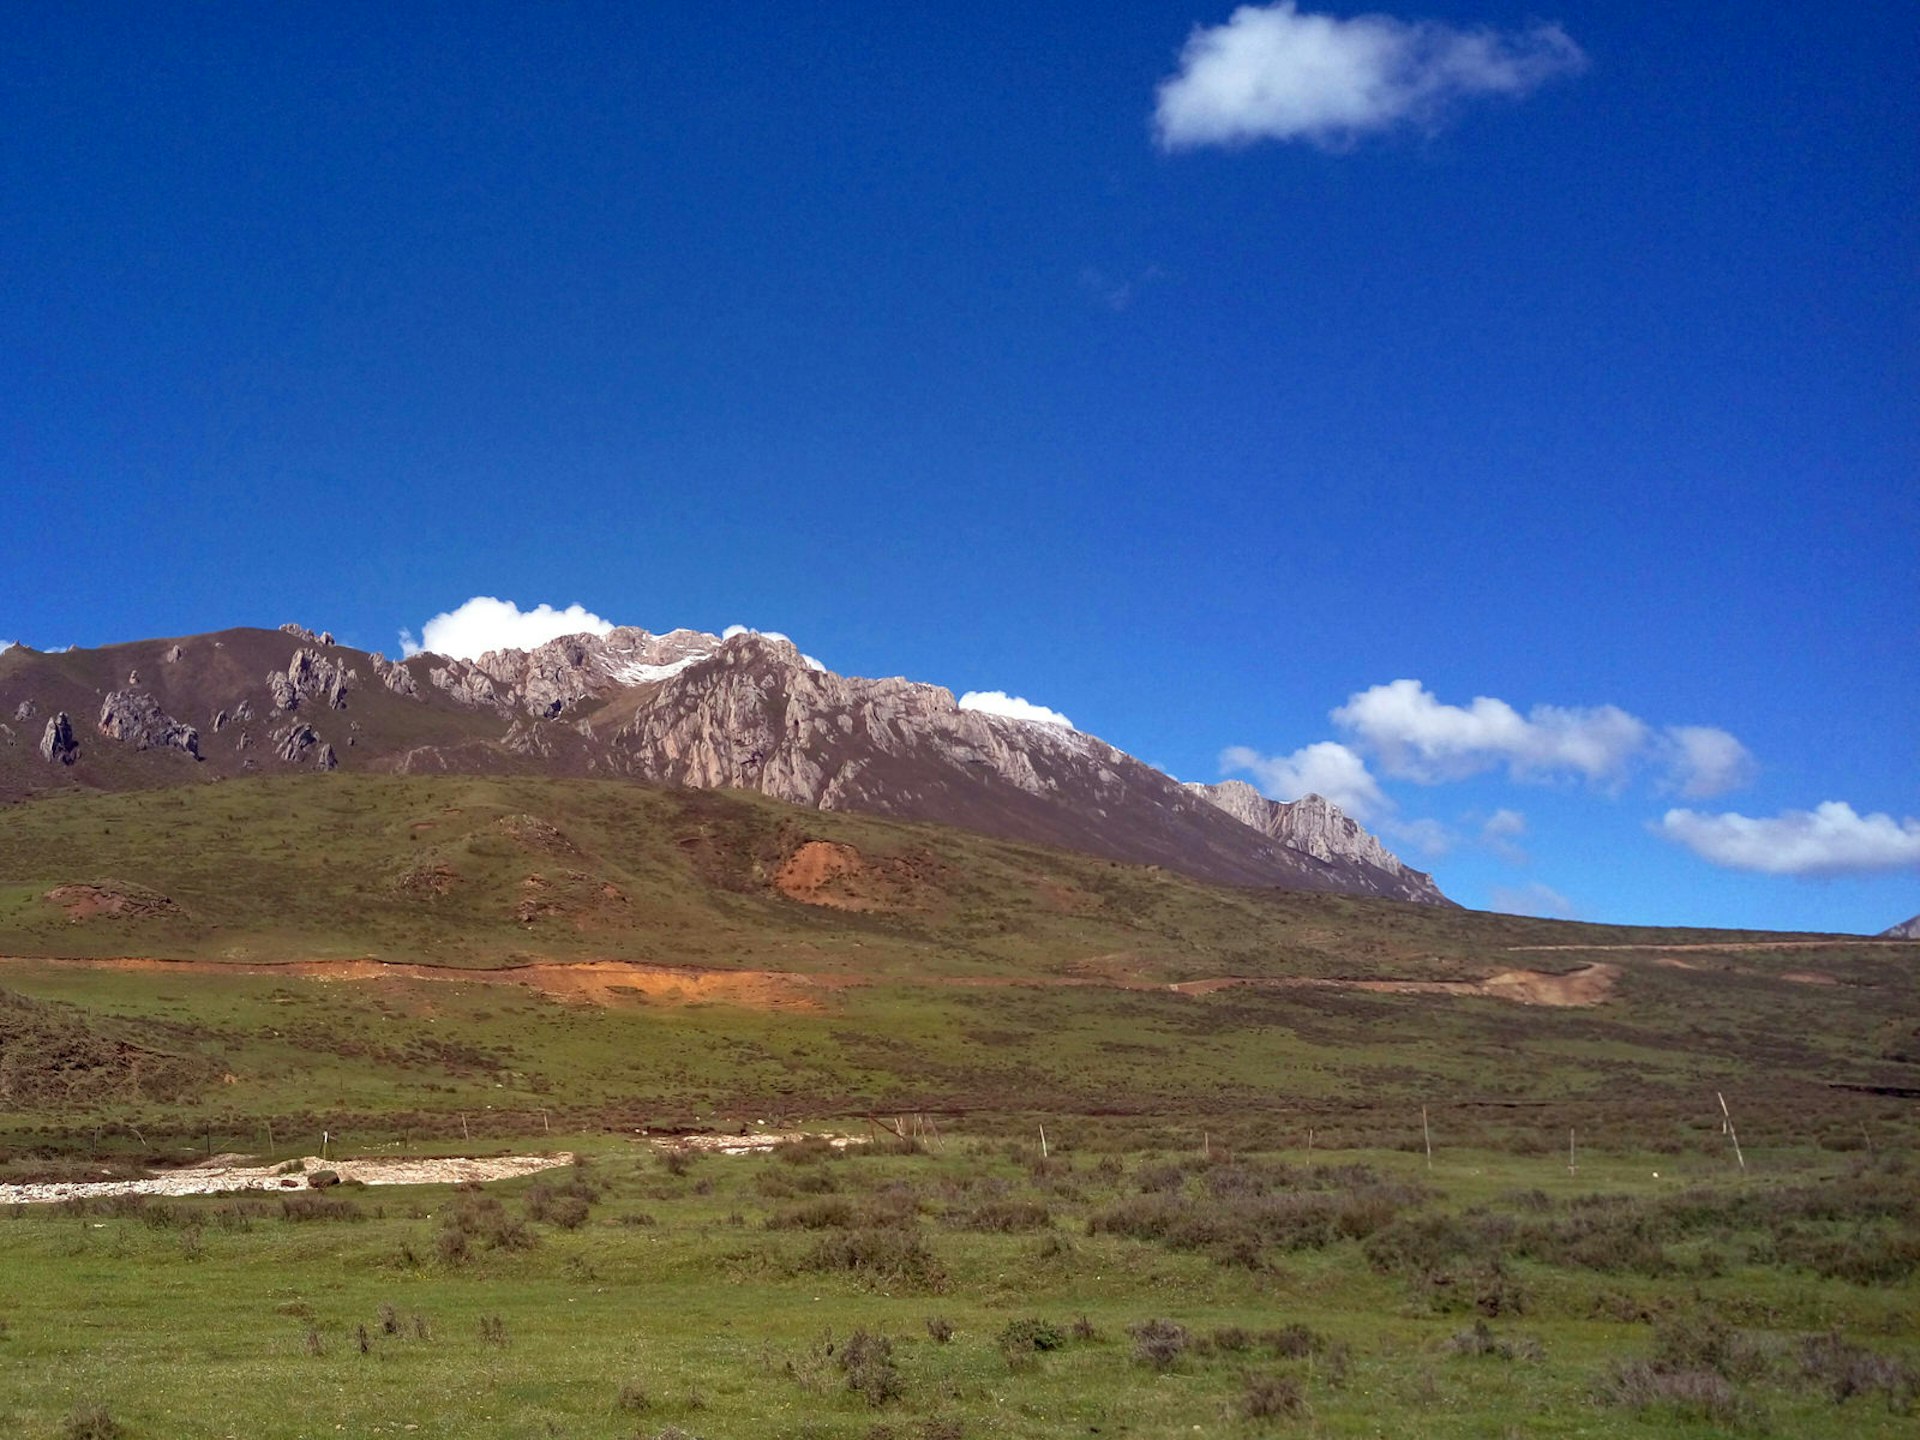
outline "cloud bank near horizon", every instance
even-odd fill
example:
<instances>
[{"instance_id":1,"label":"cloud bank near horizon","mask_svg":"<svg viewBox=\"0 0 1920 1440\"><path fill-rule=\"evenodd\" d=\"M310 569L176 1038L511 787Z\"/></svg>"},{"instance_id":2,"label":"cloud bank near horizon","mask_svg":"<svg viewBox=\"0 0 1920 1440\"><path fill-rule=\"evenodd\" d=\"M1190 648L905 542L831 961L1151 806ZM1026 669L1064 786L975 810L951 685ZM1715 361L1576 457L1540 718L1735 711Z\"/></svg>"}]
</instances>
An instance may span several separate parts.
<instances>
[{"instance_id":1,"label":"cloud bank near horizon","mask_svg":"<svg viewBox=\"0 0 1920 1440\"><path fill-rule=\"evenodd\" d=\"M1578 919L1574 905L1564 894L1536 880L1520 886L1493 886L1489 891L1489 908L1498 913L1554 919Z\"/></svg>"},{"instance_id":2,"label":"cloud bank near horizon","mask_svg":"<svg viewBox=\"0 0 1920 1440\"><path fill-rule=\"evenodd\" d=\"M1650 829L1717 866L1763 874L1808 877L1860 875L1920 867L1920 818L1897 819L1883 811L1860 815L1847 802L1826 801L1811 811L1789 810L1772 817L1751 817L1735 812L1709 814L1683 808L1671 809Z\"/></svg>"},{"instance_id":3,"label":"cloud bank near horizon","mask_svg":"<svg viewBox=\"0 0 1920 1440\"><path fill-rule=\"evenodd\" d=\"M1228 746L1219 756L1222 774L1247 773L1270 799L1292 801L1307 793L1320 793L1362 823L1392 814L1396 804L1381 788L1381 777L1432 787L1503 769L1514 782L1543 782L1571 779L1617 791L1635 772L1654 770L1661 788L1685 798L1706 798L1751 782L1758 767L1750 751L1731 733L1713 726L1654 726L1616 706L1569 707L1538 703L1524 714L1503 699L1478 695L1465 705L1445 704L1417 679L1399 679L1356 692L1328 715L1344 739L1315 742L1283 755L1268 755L1245 745ZM1509 843L1525 824L1516 812L1501 810L1481 838L1496 853L1518 854ZM1442 853L1448 842L1429 828L1424 837L1415 828L1428 822L1403 821L1400 829L1432 853Z\"/></svg>"},{"instance_id":4,"label":"cloud bank near horizon","mask_svg":"<svg viewBox=\"0 0 1920 1440\"><path fill-rule=\"evenodd\" d=\"M1587 57L1559 25L1539 24L1511 33L1370 14L1349 17L1302 12L1293 0L1263 5L1241 5L1221 25L1195 27L1181 50L1178 71L1158 87L1153 121L1156 140L1163 150L1242 146L1263 140L1300 141L1331 150L1350 145L1363 136L1404 127L1435 129L1464 101L1482 97L1520 98L1552 79L1585 69Z\"/></svg>"},{"instance_id":5,"label":"cloud bank near horizon","mask_svg":"<svg viewBox=\"0 0 1920 1440\"><path fill-rule=\"evenodd\" d=\"M1061 712L1000 690L987 691L969 691L959 697L958 708L1055 726L1069 730L1077 730L1072 722Z\"/></svg>"},{"instance_id":6,"label":"cloud bank near horizon","mask_svg":"<svg viewBox=\"0 0 1920 1440\"><path fill-rule=\"evenodd\" d=\"M1359 751L1374 758L1387 776L1429 786L1460 780L1503 767L1516 782L1576 778L1601 787L1618 788L1637 767L1652 766L1662 772L1664 786L1686 798L1706 798L1749 783L1758 767L1750 751L1728 731L1711 726L1668 726L1660 729L1616 706L1569 707L1537 703L1524 715L1503 699L1477 695L1465 706L1443 703L1417 679L1400 679L1355 693L1329 717Z\"/></svg>"}]
</instances>

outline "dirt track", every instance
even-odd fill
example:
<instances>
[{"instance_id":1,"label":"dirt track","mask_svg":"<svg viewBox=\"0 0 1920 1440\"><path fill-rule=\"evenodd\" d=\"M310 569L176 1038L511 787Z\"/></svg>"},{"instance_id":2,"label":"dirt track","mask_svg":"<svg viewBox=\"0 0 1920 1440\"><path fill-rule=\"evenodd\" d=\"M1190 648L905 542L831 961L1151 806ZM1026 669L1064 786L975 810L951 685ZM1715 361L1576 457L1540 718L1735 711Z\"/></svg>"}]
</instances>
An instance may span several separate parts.
<instances>
[{"instance_id":1,"label":"dirt track","mask_svg":"<svg viewBox=\"0 0 1920 1440\"><path fill-rule=\"evenodd\" d=\"M1328 979L1305 977L1263 978L1227 978L1177 983L1167 987L1182 994L1204 994L1227 988L1336 988L1381 993L1424 994L1496 998L1524 1004L1554 1007L1580 1007L1596 1005L1607 999L1622 971L1615 965L1596 963L1562 975L1522 970L1503 972L1479 981L1432 981Z\"/></svg>"},{"instance_id":2,"label":"dirt track","mask_svg":"<svg viewBox=\"0 0 1920 1440\"><path fill-rule=\"evenodd\" d=\"M1868 945L1901 946L1917 942L1863 936L1859 937L1805 940L1733 942L1702 942L1671 944L1572 944L1517 946L1506 947L1509 953L1580 952L1742 952L1784 950L1847 948Z\"/></svg>"},{"instance_id":3,"label":"dirt track","mask_svg":"<svg viewBox=\"0 0 1920 1440\"><path fill-rule=\"evenodd\" d=\"M37 1203L127 1195L185 1196L232 1191L292 1192L311 1188L310 1176L330 1170L342 1180L374 1185L456 1184L512 1178L572 1164L573 1154L564 1152L552 1156L456 1157L414 1159L384 1158L325 1160L316 1156L270 1166L252 1166L230 1163L235 1157L220 1157L207 1164L156 1174L141 1180L0 1185L0 1204ZM299 1164L302 1169L286 1174L286 1164Z\"/></svg>"},{"instance_id":4,"label":"dirt track","mask_svg":"<svg viewBox=\"0 0 1920 1440\"><path fill-rule=\"evenodd\" d=\"M805 1011L822 1009L822 997L873 982L852 975L760 970L736 970L623 961L540 962L521 966L484 969L361 960L313 960L279 963L170 960L147 957L59 958L0 957L0 964L34 964L152 972L285 977L330 982L416 981L519 985L563 1001L610 1006L638 997L669 1003L723 1002L759 1009ZM1397 979L1226 976L1170 983L1126 974L1020 977L915 977L914 984L956 988L1106 988L1204 995L1231 988L1284 989L1340 989L1384 993L1488 997L1524 1004L1557 1007L1598 1005L1608 998L1621 972L1619 966L1599 961L1564 974L1512 969L1475 981L1422 981Z\"/></svg>"}]
</instances>

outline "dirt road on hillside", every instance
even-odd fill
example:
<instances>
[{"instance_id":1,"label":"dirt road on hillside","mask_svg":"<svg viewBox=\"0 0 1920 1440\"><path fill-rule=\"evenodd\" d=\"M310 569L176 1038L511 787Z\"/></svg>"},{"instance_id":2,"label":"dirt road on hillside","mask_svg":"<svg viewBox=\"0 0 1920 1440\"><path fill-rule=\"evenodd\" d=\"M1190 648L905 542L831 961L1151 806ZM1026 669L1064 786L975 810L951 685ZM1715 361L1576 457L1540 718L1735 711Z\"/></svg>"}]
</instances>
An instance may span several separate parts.
<instances>
[{"instance_id":1,"label":"dirt road on hillside","mask_svg":"<svg viewBox=\"0 0 1920 1440\"><path fill-rule=\"evenodd\" d=\"M41 965L176 974L265 976L333 983L415 981L522 986L561 1001L607 1006L638 1001L690 1004L719 1001L757 1009L800 1011L820 1010L827 995L884 981L837 973L725 969L625 961L540 962L522 966L484 969L364 960L309 960L280 963L171 960L150 957L62 958L0 957L0 969L12 965ZM1621 973L1619 966L1597 962L1563 974L1511 969L1480 980L1436 981L1361 978L1226 976L1170 982L1123 974L1052 976L915 976L911 984L945 988L1104 988L1201 996L1232 988L1357 990L1364 992L1495 998L1521 1004L1560 1007L1598 1005L1607 999Z\"/></svg>"}]
</instances>

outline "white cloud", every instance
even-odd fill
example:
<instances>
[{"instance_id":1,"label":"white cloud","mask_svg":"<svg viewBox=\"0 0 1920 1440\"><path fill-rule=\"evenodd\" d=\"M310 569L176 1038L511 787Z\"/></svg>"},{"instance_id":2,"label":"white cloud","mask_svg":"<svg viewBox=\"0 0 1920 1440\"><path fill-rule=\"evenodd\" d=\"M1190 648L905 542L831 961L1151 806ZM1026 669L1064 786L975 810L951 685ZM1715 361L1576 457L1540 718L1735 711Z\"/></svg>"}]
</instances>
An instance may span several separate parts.
<instances>
[{"instance_id":1,"label":"white cloud","mask_svg":"<svg viewBox=\"0 0 1920 1440\"><path fill-rule=\"evenodd\" d=\"M1773 817L1750 817L1736 813L1706 814L1687 809L1670 809L1654 829L1717 866L1769 874L1805 876L1856 874L1920 866L1920 819L1896 819L1885 813L1859 814L1846 802L1828 801L1809 811L1787 811Z\"/></svg>"},{"instance_id":2,"label":"white cloud","mask_svg":"<svg viewBox=\"0 0 1920 1440\"><path fill-rule=\"evenodd\" d=\"M1116 277L1093 267L1083 267L1079 277L1081 286L1103 306L1117 314L1129 310L1144 288L1166 278L1166 272L1158 265L1151 265L1131 276Z\"/></svg>"},{"instance_id":3,"label":"white cloud","mask_svg":"<svg viewBox=\"0 0 1920 1440\"><path fill-rule=\"evenodd\" d=\"M959 698L959 708L997 715L1014 719L1052 725L1071 730L1076 728L1065 715L1048 707L997 690L993 691L968 691Z\"/></svg>"},{"instance_id":4,"label":"white cloud","mask_svg":"<svg viewBox=\"0 0 1920 1440\"><path fill-rule=\"evenodd\" d=\"M1164 150L1241 145L1261 140L1301 140L1331 149L1400 125L1435 127L1458 102L1477 96L1523 96L1548 80L1583 69L1586 56L1558 25L1543 24L1505 34L1487 28L1463 29L1435 22L1408 22L1377 14L1349 17L1301 12L1292 0L1265 5L1241 5L1222 25L1195 28L1182 48L1178 72L1159 86L1153 126Z\"/></svg>"},{"instance_id":5,"label":"white cloud","mask_svg":"<svg viewBox=\"0 0 1920 1440\"><path fill-rule=\"evenodd\" d=\"M10 640L0 640L0 654L10 649L14 648L17 642Z\"/></svg>"},{"instance_id":6,"label":"white cloud","mask_svg":"<svg viewBox=\"0 0 1920 1440\"><path fill-rule=\"evenodd\" d=\"M1667 726L1664 733L1670 785L1684 798L1709 798L1750 784L1758 768L1754 757L1738 739L1722 729L1702 726Z\"/></svg>"},{"instance_id":7,"label":"white cloud","mask_svg":"<svg viewBox=\"0 0 1920 1440\"><path fill-rule=\"evenodd\" d=\"M1504 764L1516 780L1573 773L1595 782L1618 782L1647 744L1650 731L1644 722L1613 705L1579 709L1537 704L1525 717L1503 700L1481 696L1464 707L1443 704L1417 680L1401 679L1360 692L1331 713L1331 719L1377 757L1387 775L1427 784L1463 779Z\"/></svg>"},{"instance_id":8,"label":"white cloud","mask_svg":"<svg viewBox=\"0 0 1920 1440\"><path fill-rule=\"evenodd\" d=\"M1489 890L1489 909L1499 913L1562 919L1577 919L1575 908L1569 898L1538 881L1517 887L1495 886Z\"/></svg>"},{"instance_id":9,"label":"white cloud","mask_svg":"<svg viewBox=\"0 0 1920 1440\"><path fill-rule=\"evenodd\" d=\"M561 636L580 633L603 635L614 628L613 624L576 604L558 610L544 603L524 612L513 602L478 595L453 610L435 616L425 624L417 642L409 629L400 631L402 653L407 657L424 651L470 661L490 651L504 649L530 649Z\"/></svg>"},{"instance_id":10,"label":"white cloud","mask_svg":"<svg viewBox=\"0 0 1920 1440\"><path fill-rule=\"evenodd\" d=\"M1392 810L1392 804L1380 789L1361 756L1339 742L1325 741L1307 745L1285 756L1266 756L1246 746L1229 747L1220 754L1222 773L1243 772L1252 775L1258 788L1271 799L1291 802L1308 793L1320 794L1357 821L1365 822L1371 816Z\"/></svg>"},{"instance_id":11,"label":"white cloud","mask_svg":"<svg viewBox=\"0 0 1920 1440\"><path fill-rule=\"evenodd\" d=\"M1383 820L1378 827L1381 834L1399 844L1410 846L1431 858L1440 858L1448 854L1458 845L1460 837L1448 826L1437 819L1420 818L1409 820Z\"/></svg>"},{"instance_id":12,"label":"white cloud","mask_svg":"<svg viewBox=\"0 0 1920 1440\"><path fill-rule=\"evenodd\" d=\"M1529 856L1516 842L1529 829L1523 813L1503 807L1494 811L1480 826L1479 841L1487 849L1512 864L1527 864Z\"/></svg>"}]
</instances>

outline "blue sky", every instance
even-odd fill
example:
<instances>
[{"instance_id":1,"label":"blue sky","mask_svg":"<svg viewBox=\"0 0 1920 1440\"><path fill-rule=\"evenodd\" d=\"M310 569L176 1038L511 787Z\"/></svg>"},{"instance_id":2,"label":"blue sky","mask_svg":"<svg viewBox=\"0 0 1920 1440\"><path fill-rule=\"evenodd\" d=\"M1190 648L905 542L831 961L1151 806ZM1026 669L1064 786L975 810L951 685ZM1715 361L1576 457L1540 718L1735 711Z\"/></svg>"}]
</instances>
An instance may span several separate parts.
<instances>
[{"instance_id":1,"label":"blue sky","mask_svg":"<svg viewBox=\"0 0 1920 1440\"><path fill-rule=\"evenodd\" d=\"M1385 11L1187 4L1176 5L91 7L16 14L0 103L0 451L8 492L0 552L0 637L48 648L296 619L380 649L476 594L586 608L619 624L777 627L835 669L1018 693L1186 779L1219 779L1225 754L1272 792L1335 780L1398 850L1465 902L1622 920L1870 931L1920 911L1920 263L1920 44L1907 7L1436 4Z\"/></svg>"}]
</instances>

